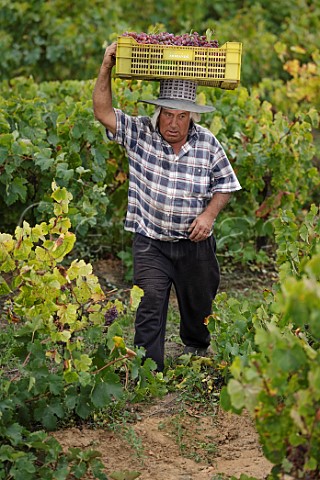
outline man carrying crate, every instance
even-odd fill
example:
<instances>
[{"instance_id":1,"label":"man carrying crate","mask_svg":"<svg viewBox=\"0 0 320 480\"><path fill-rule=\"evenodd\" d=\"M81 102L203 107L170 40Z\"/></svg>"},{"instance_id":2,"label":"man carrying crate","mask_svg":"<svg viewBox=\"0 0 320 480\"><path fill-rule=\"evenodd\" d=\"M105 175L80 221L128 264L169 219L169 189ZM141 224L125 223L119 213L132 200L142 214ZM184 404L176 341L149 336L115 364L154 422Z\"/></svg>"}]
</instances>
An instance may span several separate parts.
<instances>
[{"instance_id":1,"label":"man carrying crate","mask_svg":"<svg viewBox=\"0 0 320 480\"><path fill-rule=\"evenodd\" d=\"M242 189L221 145L209 130L197 124L201 113L213 111L213 107L195 104L197 83L183 80L160 80L160 97L156 100L141 100L157 107L152 118L144 116L131 116L112 106L111 73L116 61L116 43L112 43L106 50L93 94L94 115L106 127L108 138L125 147L129 162L129 181L128 204L125 226L126 230L133 232L134 283L143 289L144 293L136 315L134 345L145 348L147 356L155 361L160 372L164 369L165 332L170 291L173 284L178 300L180 315L180 336L185 346L184 353L205 356L210 342L210 335L204 319L211 314L212 304L219 286L220 272L215 253L216 245L213 230L215 219L228 202L232 192Z\"/></svg>"}]
</instances>

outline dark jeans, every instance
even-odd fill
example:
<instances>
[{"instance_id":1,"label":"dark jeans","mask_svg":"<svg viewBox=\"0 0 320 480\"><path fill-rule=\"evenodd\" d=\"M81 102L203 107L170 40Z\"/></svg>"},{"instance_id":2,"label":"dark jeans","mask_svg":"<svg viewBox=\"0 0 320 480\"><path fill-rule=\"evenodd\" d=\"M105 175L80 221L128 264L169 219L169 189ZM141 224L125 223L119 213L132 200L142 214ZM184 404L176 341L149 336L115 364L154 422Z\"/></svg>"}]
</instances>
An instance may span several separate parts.
<instances>
[{"instance_id":1,"label":"dark jeans","mask_svg":"<svg viewBox=\"0 0 320 480\"><path fill-rule=\"evenodd\" d=\"M195 243L188 240L173 242L154 240L136 233L133 243L134 269L134 283L145 291L136 315L135 336L134 342L136 346L143 346L146 350L146 356L152 358L157 364L158 370L162 371L164 367L164 354L165 334L168 306L171 287L174 285L178 301L180 313L180 337L185 345L200 348L207 348L210 343L210 336L207 328L204 324L204 320L212 311L212 303L218 289L220 277L219 267L215 253L216 244L213 236L203 241Z\"/></svg>"}]
</instances>

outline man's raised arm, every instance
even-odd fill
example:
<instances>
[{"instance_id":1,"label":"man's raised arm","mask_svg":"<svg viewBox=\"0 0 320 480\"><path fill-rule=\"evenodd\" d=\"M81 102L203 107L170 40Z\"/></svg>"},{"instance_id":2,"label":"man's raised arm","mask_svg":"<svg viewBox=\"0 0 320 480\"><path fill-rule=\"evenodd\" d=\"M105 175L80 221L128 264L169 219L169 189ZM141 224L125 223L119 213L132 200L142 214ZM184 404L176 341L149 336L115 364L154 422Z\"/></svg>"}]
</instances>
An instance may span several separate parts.
<instances>
[{"instance_id":1,"label":"man's raised arm","mask_svg":"<svg viewBox=\"0 0 320 480\"><path fill-rule=\"evenodd\" d=\"M95 118L101 123L113 134L116 132L116 118L114 110L112 106L112 98L111 79L112 69L115 64L116 52L116 43L112 43L105 51L104 57L95 86L93 94L93 107Z\"/></svg>"}]
</instances>

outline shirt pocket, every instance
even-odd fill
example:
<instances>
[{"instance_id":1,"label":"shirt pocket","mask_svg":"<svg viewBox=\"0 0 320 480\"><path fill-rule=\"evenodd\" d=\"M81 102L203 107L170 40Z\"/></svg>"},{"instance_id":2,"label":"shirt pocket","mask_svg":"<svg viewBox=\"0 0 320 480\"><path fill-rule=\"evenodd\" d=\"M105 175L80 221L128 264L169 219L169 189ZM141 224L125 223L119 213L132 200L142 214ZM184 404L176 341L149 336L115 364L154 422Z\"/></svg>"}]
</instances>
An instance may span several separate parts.
<instances>
[{"instance_id":1,"label":"shirt pocket","mask_svg":"<svg viewBox=\"0 0 320 480\"><path fill-rule=\"evenodd\" d=\"M180 165L178 171L178 179L177 186L179 190L182 189L188 194L192 196L207 196L209 192L210 188L210 170L203 166L196 166Z\"/></svg>"}]
</instances>

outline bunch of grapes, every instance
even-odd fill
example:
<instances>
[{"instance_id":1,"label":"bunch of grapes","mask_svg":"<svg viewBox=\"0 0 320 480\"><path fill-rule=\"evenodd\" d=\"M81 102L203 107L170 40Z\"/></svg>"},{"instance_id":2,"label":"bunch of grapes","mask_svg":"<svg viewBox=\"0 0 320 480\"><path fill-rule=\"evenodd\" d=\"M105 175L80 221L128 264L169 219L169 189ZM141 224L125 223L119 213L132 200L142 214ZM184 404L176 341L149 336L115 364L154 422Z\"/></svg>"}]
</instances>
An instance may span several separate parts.
<instances>
[{"instance_id":1,"label":"bunch of grapes","mask_svg":"<svg viewBox=\"0 0 320 480\"><path fill-rule=\"evenodd\" d=\"M105 326L109 326L116 320L118 316L118 312L116 306L112 306L105 314Z\"/></svg>"},{"instance_id":2,"label":"bunch of grapes","mask_svg":"<svg viewBox=\"0 0 320 480\"><path fill-rule=\"evenodd\" d=\"M166 32L154 34L141 33L133 32L125 32L120 36L131 37L139 43L144 44L168 45L173 46L181 46L204 47L210 47L219 48L218 40L212 40L205 35L200 35L196 32L188 34L188 33L181 35L175 35L171 33Z\"/></svg>"}]
</instances>

